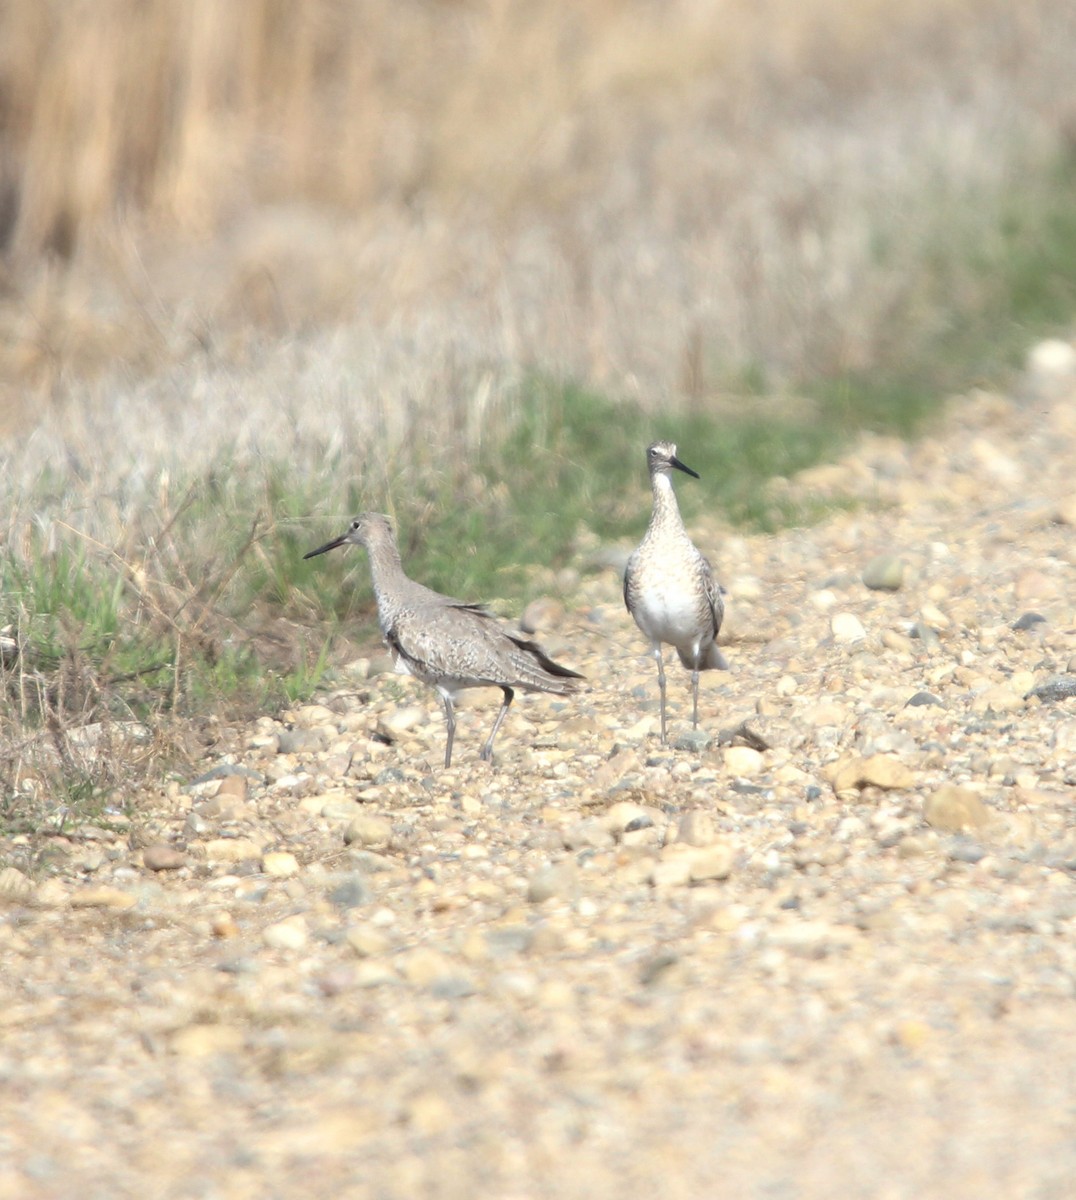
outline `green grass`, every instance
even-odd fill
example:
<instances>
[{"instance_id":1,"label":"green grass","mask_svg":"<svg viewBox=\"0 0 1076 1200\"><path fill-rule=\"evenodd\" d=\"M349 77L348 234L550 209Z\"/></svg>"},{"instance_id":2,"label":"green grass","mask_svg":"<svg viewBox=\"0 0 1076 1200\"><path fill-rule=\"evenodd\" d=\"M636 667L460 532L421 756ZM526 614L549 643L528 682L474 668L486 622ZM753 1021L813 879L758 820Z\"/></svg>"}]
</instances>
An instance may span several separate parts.
<instances>
[{"instance_id":1,"label":"green grass","mask_svg":"<svg viewBox=\"0 0 1076 1200\"><path fill-rule=\"evenodd\" d=\"M977 385L1003 387L1012 379L1032 343L1050 335L1071 336L1076 310L1076 152L1069 152L1042 177L1032 178L1009 193L990 236L970 240L966 230L941 222L924 262L911 265L921 281L909 294L904 307L893 313L894 336L878 345L872 368L801 381L804 392L820 405L824 421L912 436L936 409L939 399Z\"/></svg>"}]
</instances>

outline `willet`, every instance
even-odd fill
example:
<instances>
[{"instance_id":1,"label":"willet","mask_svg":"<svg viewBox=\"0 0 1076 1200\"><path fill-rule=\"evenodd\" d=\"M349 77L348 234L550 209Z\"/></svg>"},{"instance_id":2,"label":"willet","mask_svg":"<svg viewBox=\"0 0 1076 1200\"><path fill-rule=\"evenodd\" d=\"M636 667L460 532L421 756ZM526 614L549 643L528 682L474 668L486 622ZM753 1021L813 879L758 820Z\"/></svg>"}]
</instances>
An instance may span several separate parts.
<instances>
[{"instance_id":1,"label":"willet","mask_svg":"<svg viewBox=\"0 0 1076 1200\"><path fill-rule=\"evenodd\" d=\"M368 554L381 632L398 671L419 678L435 687L442 701L447 727L445 766L450 766L455 729L454 699L459 690L491 686L500 687L504 699L480 758L491 762L494 740L517 690L565 695L575 690L583 676L552 661L537 644L510 632L483 605L462 602L433 591L406 576L389 519L381 514L365 513L354 519L345 533L303 556L308 559L347 543L365 546Z\"/></svg>"},{"instance_id":2,"label":"willet","mask_svg":"<svg viewBox=\"0 0 1076 1200\"><path fill-rule=\"evenodd\" d=\"M647 459L653 493L653 510L646 534L628 561L624 578L624 604L645 636L650 640L657 665L660 695L662 744L666 743L666 686L661 645L666 642L675 648L683 665L692 671L693 705L693 727L698 728L698 688L699 670L729 668L715 641L723 616L724 607L719 585L715 581L710 564L692 542L682 522L671 479L673 468L698 479L699 475L676 458L676 444L658 441L647 449Z\"/></svg>"}]
</instances>

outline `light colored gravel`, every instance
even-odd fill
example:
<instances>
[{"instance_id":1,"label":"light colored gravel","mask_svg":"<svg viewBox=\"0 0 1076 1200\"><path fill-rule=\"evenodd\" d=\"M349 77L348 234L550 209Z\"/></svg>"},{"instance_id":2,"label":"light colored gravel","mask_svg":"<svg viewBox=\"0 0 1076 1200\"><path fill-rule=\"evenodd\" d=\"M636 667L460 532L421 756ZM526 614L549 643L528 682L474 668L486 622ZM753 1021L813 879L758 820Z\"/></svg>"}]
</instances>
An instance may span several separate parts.
<instances>
[{"instance_id":1,"label":"light colored gravel","mask_svg":"<svg viewBox=\"0 0 1076 1200\"><path fill-rule=\"evenodd\" d=\"M1028 693L1076 666L1076 395L967 398L920 444L866 437L846 459L774 488L851 496L858 505L814 528L749 538L705 521L692 531L728 588L728 673L702 676L703 739L690 740L688 675L670 668L671 748L658 746L656 676L610 572L581 576L575 605L531 604L527 621L555 657L588 673L591 687L575 701L521 696L505 721L494 769L477 760L499 694L461 703L454 767L442 771L444 725L433 693L387 672L320 696L317 703L225 733L204 765L245 771L137 797L146 831L54 838L52 871L0 871L0 1197L125 1197L740 1197L1067 1197L1076 1169L1072 1116L1076 1060L1076 697L1044 701ZM3 860L19 863L18 839L0 847Z\"/></svg>"}]
</instances>

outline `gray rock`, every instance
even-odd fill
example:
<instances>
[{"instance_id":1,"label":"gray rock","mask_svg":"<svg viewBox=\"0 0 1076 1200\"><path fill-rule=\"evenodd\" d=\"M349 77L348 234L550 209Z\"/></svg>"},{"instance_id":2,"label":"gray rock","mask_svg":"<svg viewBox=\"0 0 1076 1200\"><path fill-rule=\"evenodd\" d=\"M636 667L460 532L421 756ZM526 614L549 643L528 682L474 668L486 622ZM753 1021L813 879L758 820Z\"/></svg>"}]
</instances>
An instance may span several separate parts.
<instances>
[{"instance_id":1,"label":"gray rock","mask_svg":"<svg viewBox=\"0 0 1076 1200\"><path fill-rule=\"evenodd\" d=\"M900 589L904 580L905 563L899 557L888 555L880 555L869 561L862 574L862 581L868 589L895 591Z\"/></svg>"},{"instance_id":2,"label":"gray rock","mask_svg":"<svg viewBox=\"0 0 1076 1200\"><path fill-rule=\"evenodd\" d=\"M530 879L527 890L527 898L531 903L538 904L554 898L573 898L578 892L578 870L574 861L569 859L558 863L550 864L538 870Z\"/></svg>"},{"instance_id":3,"label":"gray rock","mask_svg":"<svg viewBox=\"0 0 1076 1200\"><path fill-rule=\"evenodd\" d=\"M319 729L303 728L282 730L278 736L278 752L282 754L290 754L318 752L323 746L326 739Z\"/></svg>"},{"instance_id":4,"label":"gray rock","mask_svg":"<svg viewBox=\"0 0 1076 1200\"><path fill-rule=\"evenodd\" d=\"M574 824L565 831L563 839L565 848L571 850L594 849L607 849L612 847L615 841L613 833L604 822L596 818L591 818Z\"/></svg>"},{"instance_id":5,"label":"gray rock","mask_svg":"<svg viewBox=\"0 0 1076 1200\"><path fill-rule=\"evenodd\" d=\"M265 779L261 773L241 765L229 763L221 763L193 779L185 786L185 790L197 787L206 783L234 776L240 776L255 782L261 783Z\"/></svg>"},{"instance_id":6,"label":"gray rock","mask_svg":"<svg viewBox=\"0 0 1076 1200\"><path fill-rule=\"evenodd\" d=\"M912 637L918 639L925 648L931 651L941 648L941 641L936 631L923 621L917 621L910 632Z\"/></svg>"},{"instance_id":7,"label":"gray rock","mask_svg":"<svg viewBox=\"0 0 1076 1200\"><path fill-rule=\"evenodd\" d=\"M696 809L683 814L680 819L677 831L677 841L698 847L705 847L710 845L714 842L716 834L713 819L708 813L700 809Z\"/></svg>"},{"instance_id":8,"label":"gray rock","mask_svg":"<svg viewBox=\"0 0 1076 1200\"><path fill-rule=\"evenodd\" d=\"M677 735L672 744L674 749L699 753L706 750L712 743L713 737L703 729L693 729L684 731Z\"/></svg>"},{"instance_id":9,"label":"gray rock","mask_svg":"<svg viewBox=\"0 0 1076 1200\"><path fill-rule=\"evenodd\" d=\"M639 982L644 986L650 986L662 979L680 960L677 954L670 952L660 952L645 961L639 969Z\"/></svg>"},{"instance_id":10,"label":"gray rock","mask_svg":"<svg viewBox=\"0 0 1076 1200\"><path fill-rule=\"evenodd\" d=\"M143 863L146 868L155 872L180 869L186 865L186 856L179 850L172 846L165 843L155 843L143 848Z\"/></svg>"},{"instance_id":11,"label":"gray rock","mask_svg":"<svg viewBox=\"0 0 1076 1200\"><path fill-rule=\"evenodd\" d=\"M947 849L947 854L950 860L972 864L978 863L985 856L986 851L979 843L969 839L961 838L955 838Z\"/></svg>"},{"instance_id":12,"label":"gray rock","mask_svg":"<svg viewBox=\"0 0 1076 1200\"><path fill-rule=\"evenodd\" d=\"M1032 630L1038 625L1046 623L1046 618L1038 612L1031 611L1023 613L1011 626L1014 631L1021 632Z\"/></svg>"},{"instance_id":13,"label":"gray rock","mask_svg":"<svg viewBox=\"0 0 1076 1200\"><path fill-rule=\"evenodd\" d=\"M1076 675L1057 675L1032 689L1024 698L1035 697L1045 702L1053 702L1076 697Z\"/></svg>"},{"instance_id":14,"label":"gray rock","mask_svg":"<svg viewBox=\"0 0 1076 1200\"><path fill-rule=\"evenodd\" d=\"M338 881L328 893L328 900L338 908L347 909L361 906L371 901L371 894L363 876L358 872L348 874Z\"/></svg>"}]
</instances>

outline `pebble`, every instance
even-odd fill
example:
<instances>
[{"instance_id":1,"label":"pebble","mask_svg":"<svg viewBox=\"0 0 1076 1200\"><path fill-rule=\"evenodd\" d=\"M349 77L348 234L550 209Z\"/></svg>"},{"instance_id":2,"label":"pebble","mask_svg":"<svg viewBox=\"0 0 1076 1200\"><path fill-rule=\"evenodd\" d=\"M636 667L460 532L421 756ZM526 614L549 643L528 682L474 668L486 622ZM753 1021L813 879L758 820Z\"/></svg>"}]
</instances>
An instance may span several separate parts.
<instances>
[{"instance_id":1,"label":"pebble","mask_svg":"<svg viewBox=\"0 0 1076 1200\"><path fill-rule=\"evenodd\" d=\"M237 1025L225 1024L194 1024L178 1030L172 1034L169 1044L172 1053L181 1058L203 1059L226 1054L238 1053L243 1047L246 1037L244 1030Z\"/></svg>"},{"instance_id":2,"label":"pebble","mask_svg":"<svg viewBox=\"0 0 1076 1200\"><path fill-rule=\"evenodd\" d=\"M1076 719L1067 719L1057 723L1050 739L1050 744L1054 751L1068 754L1076 753Z\"/></svg>"},{"instance_id":3,"label":"pebble","mask_svg":"<svg viewBox=\"0 0 1076 1200\"><path fill-rule=\"evenodd\" d=\"M540 904L551 899L570 899L577 895L579 890L578 868L573 860L564 860L558 863L546 865L531 876L527 888L527 899L533 904Z\"/></svg>"},{"instance_id":4,"label":"pebble","mask_svg":"<svg viewBox=\"0 0 1076 1200\"><path fill-rule=\"evenodd\" d=\"M649 879L653 886L660 889L685 886L691 882L692 874L692 866L689 854L678 854L671 857L665 857L654 863L649 873Z\"/></svg>"},{"instance_id":5,"label":"pebble","mask_svg":"<svg viewBox=\"0 0 1076 1200\"><path fill-rule=\"evenodd\" d=\"M262 869L265 874L277 878L288 878L297 874L300 869L300 865L294 854L284 851L273 851L263 855L262 862Z\"/></svg>"},{"instance_id":6,"label":"pebble","mask_svg":"<svg viewBox=\"0 0 1076 1200\"><path fill-rule=\"evenodd\" d=\"M1026 695L1035 697L1045 702L1055 702L1076 697L1076 675L1065 674L1053 677L1031 689Z\"/></svg>"},{"instance_id":7,"label":"pebble","mask_svg":"<svg viewBox=\"0 0 1076 1200\"><path fill-rule=\"evenodd\" d=\"M345 876L337 882L329 891L327 897L332 904L340 908L346 909L360 906L369 903L371 896L370 891L362 874L356 872Z\"/></svg>"},{"instance_id":8,"label":"pebble","mask_svg":"<svg viewBox=\"0 0 1076 1200\"><path fill-rule=\"evenodd\" d=\"M727 879L731 873L735 860L735 852L732 846L724 843L715 844L696 848L689 858L690 878L693 883Z\"/></svg>"},{"instance_id":9,"label":"pebble","mask_svg":"<svg viewBox=\"0 0 1076 1200\"><path fill-rule=\"evenodd\" d=\"M362 813L351 820L344 833L344 842L349 845L355 843L361 846L373 848L386 848L392 840L393 830L391 821L386 818L370 814Z\"/></svg>"},{"instance_id":10,"label":"pebble","mask_svg":"<svg viewBox=\"0 0 1076 1200\"><path fill-rule=\"evenodd\" d=\"M713 737L703 729L692 729L682 731L676 735L672 742L673 748L677 750L700 753L709 748L713 741Z\"/></svg>"},{"instance_id":11,"label":"pebble","mask_svg":"<svg viewBox=\"0 0 1076 1200\"><path fill-rule=\"evenodd\" d=\"M138 899L134 894L112 887L102 886L100 887L89 887L73 892L70 898L70 905L74 908L101 908L122 910L134 907Z\"/></svg>"},{"instance_id":12,"label":"pebble","mask_svg":"<svg viewBox=\"0 0 1076 1200\"><path fill-rule=\"evenodd\" d=\"M905 563L901 558L890 555L881 555L872 559L863 570L862 581L868 589L877 590L896 591L900 589L904 581Z\"/></svg>"},{"instance_id":13,"label":"pebble","mask_svg":"<svg viewBox=\"0 0 1076 1200\"><path fill-rule=\"evenodd\" d=\"M226 911L222 911L214 914L211 919L210 929L215 938L223 939L230 939L238 936L240 931L238 926L232 914Z\"/></svg>"},{"instance_id":14,"label":"pebble","mask_svg":"<svg viewBox=\"0 0 1076 1200\"><path fill-rule=\"evenodd\" d=\"M237 801L241 804L246 801L248 793L251 775L246 773L237 772L226 776L221 780L217 793L217 797L229 797Z\"/></svg>"},{"instance_id":15,"label":"pebble","mask_svg":"<svg viewBox=\"0 0 1076 1200\"><path fill-rule=\"evenodd\" d=\"M971 707L974 713L998 713L1015 712L1024 708L1025 704L1024 697L1007 684L1000 684L985 688L973 697Z\"/></svg>"},{"instance_id":16,"label":"pebble","mask_svg":"<svg viewBox=\"0 0 1076 1200\"><path fill-rule=\"evenodd\" d=\"M262 853L262 849L260 844L248 838L214 838L205 843L205 851L207 860L228 863L236 863L248 860L260 860Z\"/></svg>"},{"instance_id":17,"label":"pebble","mask_svg":"<svg viewBox=\"0 0 1076 1200\"><path fill-rule=\"evenodd\" d=\"M831 630L835 643L839 645L848 645L863 640L866 635L866 631L861 621L854 613L843 611L833 615L830 622Z\"/></svg>"},{"instance_id":18,"label":"pebble","mask_svg":"<svg viewBox=\"0 0 1076 1200\"><path fill-rule=\"evenodd\" d=\"M645 821L650 825L654 823L652 814L645 807L630 801L618 801L610 806L606 811L602 819L604 824L615 834L619 834L631 827L639 828L638 822Z\"/></svg>"},{"instance_id":19,"label":"pebble","mask_svg":"<svg viewBox=\"0 0 1076 1200\"><path fill-rule=\"evenodd\" d=\"M715 841L716 833L713 819L708 812L698 809L693 809L683 814L679 820L676 837L678 841L696 847L703 847L711 845Z\"/></svg>"},{"instance_id":20,"label":"pebble","mask_svg":"<svg viewBox=\"0 0 1076 1200\"><path fill-rule=\"evenodd\" d=\"M309 940L309 934L304 917L297 915L275 923L263 930L262 937L266 945L273 949L279 950L296 951L304 948Z\"/></svg>"},{"instance_id":21,"label":"pebble","mask_svg":"<svg viewBox=\"0 0 1076 1200\"><path fill-rule=\"evenodd\" d=\"M951 860L973 864L979 863L985 857L986 851L979 843L963 838L955 838L947 849L947 855Z\"/></svg>"},{"instance_id":22,"label":"pebble","mask_svg":"<svg viewBox=\"0 0 1076 1200\"><path fill-rule=\"evenodd\" d=\"M941 648L941 640L935 629L928 623L924 621L915 621L911 631L912 636L920 642L923 647L932 652Z\"/></svg>"},{"instance_id":23,"label":"pebble","mask_svg":"<svg viewBox=\"0 0 1076 1200\"><path fill-rule=\"evenodd\" d=\"M282 729L278 735L278 753L283 755L307 753L315 753L323 749L326 742L325 736L321 729L302 728L290 729Z\"/></svg>"},{"instance_id":24,"label":"pebble","mask_svg":"<svg viewBox=\"0 0 1076 1200\"><path fill-rule=\"evenodd\" d=\"M812 705L801 714L802 719L806 724L817 727L836 726L843 726L849 719L848 709L844 705L834 701L824 701L817 704Z\"/></svg>"},{"instance_id":25,"label":"pebble","mask_svg":"<svg viewBox=\"0 0 1076 1200\"><path fill-rule=\"evenodd\" d=\"M764 765L763 755L757 750L744 746L730 746L723 751L723 759L726 770L731 774L745 778L751 778L761 773Z\"/></svg>"},{"instance_id":26,"label":"pebble","mask_svg":"<svg viewBox=\"0 0 1076 1200\"><path fill-rule=\"evenodd\" d=\"M0 870L0 897L6 897L10 899L21 899L30 895L34 889L32 881L15 867L9 866Z\"/></svg>"},{"instance_id":27,"label":"pebble","mask_svg":"<svg viewBox=\"0 0 1076 1200\"><path fill-rule=\"evenodd\" d=\"M153 843L144 848L142 854L144 867L155 872L180 869L187 864L186 855L175 847L165 843Z\"/></svg>"},{"instance_id":28,"label":"pebble","mask_svg":"<svg viewBox=\"0 0 1076 1200\"><path fill-rule=\"evenodd\" d=\"M345 934L345 940L359 958L374 958L385 954L391 949L391 943L389 938L377 928L366 925L358 925L348 929Z\"/></svg>"},{"instance_id":29,"label":"pebble","mask_svg":"<svg viewBox=\"0 0 1076 1200\"><path fill-rule=\"evenodd\" d=\"M336 715L331 708L321 704L306 704L299 708L294 717L294 722L298 728L319 730L334 723Z\"/></svg>"},{"instance_id":30,"label":"pebble","mask_svg":"<svg viewBox=\"0 0 1076 1200\"><path fill-rule=\"evenodd\" d=\"M418 706L411 705L397 707L380 717L377 725L379 732L393 739L424 722L429 718L426 710Z\"/></svg>"},{"instance_id":31,"label":"pebble","mask_svg":"<svg viewBox=\"0 0 1076 1200\"><path fill-rule=\"evenodd\" d=\"M614 842L614 834L605 822L594 817L574 824L565 831L563 841L565 848L572 850L612 848Z\"/></svg>"},{"instance_id":32,"label":"pebble","mask_svg":"<svg viewBox=\"0 0 1076 1200\"><path fill-rule=\"evenodd\" d=\"M944 784L931 794L924 802L923 812L924 818L929 825L942 831L958 833L967 830L984 829L990 823L990 812L975 791L952 784Z\"/></svg>"},{"instance_id":33,"label":"pebble","mask_svg":"<svg viewBox=\"0 0 1076 1200\"><path fill-rule=\"evenodd\" d=\"M915 786L917 776L893 755L877 754L864 758L854 754L848 754L826 767L824 773L836 793L841 793L853 789L873 786L884 790L907 789Z\"/></svg>"}]
</instances>

